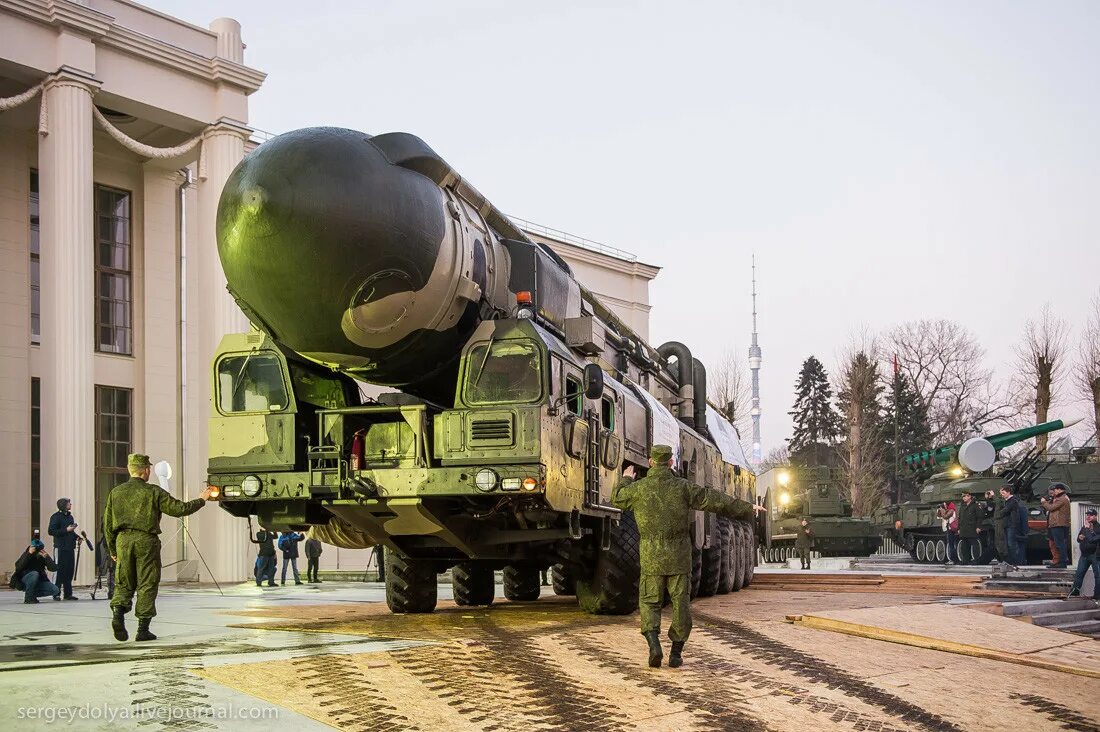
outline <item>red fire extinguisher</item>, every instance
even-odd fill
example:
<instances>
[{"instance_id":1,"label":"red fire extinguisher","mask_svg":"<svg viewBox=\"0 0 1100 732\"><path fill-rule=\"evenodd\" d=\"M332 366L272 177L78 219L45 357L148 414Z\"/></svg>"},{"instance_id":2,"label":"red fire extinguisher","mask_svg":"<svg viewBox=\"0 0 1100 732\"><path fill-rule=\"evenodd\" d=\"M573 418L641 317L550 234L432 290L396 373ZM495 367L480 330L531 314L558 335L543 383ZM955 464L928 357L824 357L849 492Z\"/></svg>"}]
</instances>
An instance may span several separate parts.
<instances>
[{"instance_id":1,"label":"red fire extinguisher","mask_svg":"<svg viewBox=\"0 0 1100 732\"><path fill-rule=\"evenodd\" d=\"M364 441L364 434L365 430L360 429L354 433L351 447L350 464L351 470L355 471L359 470L363 461Z\"/></svg>"}]
</instances>

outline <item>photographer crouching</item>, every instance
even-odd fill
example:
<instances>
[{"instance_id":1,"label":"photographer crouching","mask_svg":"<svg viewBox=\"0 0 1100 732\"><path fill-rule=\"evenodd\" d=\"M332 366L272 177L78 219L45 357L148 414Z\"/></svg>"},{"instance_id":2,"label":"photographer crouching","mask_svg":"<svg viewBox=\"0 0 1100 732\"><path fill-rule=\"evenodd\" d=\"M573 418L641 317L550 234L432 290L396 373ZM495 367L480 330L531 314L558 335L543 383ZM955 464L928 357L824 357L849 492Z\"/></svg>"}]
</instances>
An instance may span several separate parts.
<instances>
[{"instance_id":1,"label":"photographer crouching","mask_svg":"<svg viewBox=\"0 0 1100 732\"><path fill-rule=\"evenodd\" d=\"M59 567L46 552L44 543L36 537L16 562L10 585L14 589L23 591L25 595L24 604L37 604L39 597L51 596L56 600L60 599L60 589L49 580L48 572L57 571Z\"/></svg>"}]
</instances>

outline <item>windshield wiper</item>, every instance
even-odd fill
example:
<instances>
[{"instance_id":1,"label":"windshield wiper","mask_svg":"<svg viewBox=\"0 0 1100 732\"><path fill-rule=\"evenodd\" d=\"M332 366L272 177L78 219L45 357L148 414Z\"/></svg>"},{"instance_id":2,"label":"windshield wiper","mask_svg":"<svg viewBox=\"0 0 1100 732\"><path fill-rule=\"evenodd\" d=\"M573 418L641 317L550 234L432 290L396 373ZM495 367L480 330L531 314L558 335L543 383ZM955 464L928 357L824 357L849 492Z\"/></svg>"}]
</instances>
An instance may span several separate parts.
<instances>
[{"instance_id":1,"label":"windshield wiper","mask_svg":"<svg viewBox=\"0 0 1100 732\"><path fill-rule=\"evenodd\" d=\"M490 337L490 339L485 349L485 354L482 360L472 385L477 388L485 365L494 341L495 335Z\"/></svg>"},{"instance_id":2,"label":"windshield wiper","mask_svg":"<svg viewBox=\"0 0 1100 732\"><path fill-rule=\"evenodd\" d=\"M256 351L254 347L246 356L234 380L234 385L231 397L231 402L234 401L243 382L241 378L249 361Z\"/></svg>"}]
</instances>

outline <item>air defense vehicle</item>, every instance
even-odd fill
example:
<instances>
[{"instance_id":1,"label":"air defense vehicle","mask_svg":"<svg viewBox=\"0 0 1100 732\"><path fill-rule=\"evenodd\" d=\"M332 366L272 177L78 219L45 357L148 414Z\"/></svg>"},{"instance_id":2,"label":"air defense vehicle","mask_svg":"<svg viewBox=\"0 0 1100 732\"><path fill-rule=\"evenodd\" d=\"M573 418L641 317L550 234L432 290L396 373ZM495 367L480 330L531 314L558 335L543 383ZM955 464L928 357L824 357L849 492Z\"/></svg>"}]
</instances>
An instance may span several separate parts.
<instances>
[{"instance_id":1,"label":"air defense vehicle","mask_svg":"<svg viewBox=\"0 0 1100 732\"><path fill-rule=\"evenodd\" d=\"M803 518L808 519L814 534L814 551L823 556L870 556L881 546L881 536L870 520L853 517L851 504L843 495L840 488L843 479L842 470L825 466L801 467L789 465L770 469L758 475L756 486L758 502L767 507L767 512L758 516L757 532L762 557L769 562L781 562L795 556L795 543L797 528Z\"/></svg>"},{"instance_id":2,"label":"air defense vehicle","mask_svg":"<svg viewBox=\"0 0 1100 732\"><path fill-rule=\"evenodd\" d=\"M1037 564L1050 557L1046 534L1046 515L1039 502L1054 482L1062 482L1069 487L1071 501L1100 501L1100 464L1086 462L1086 455L1043 455L1033 449L1006 461L998 459L1002 450L1040 435L1056 432L1077 422L1053 421L944 446L906 456L903 461L907 470L919 483L919 499L877 509L873 516L876 527L906 550L915 562L944 564L949 560L947 532L936 510L950 502L960 504L964 493L972 494L982 507L983 520L979 537L981 563L988 563L996 558L993 517L1001 485L1011 485L1028 507L1030 532L1027 547L1028 563Z\"/></svg>"},{"instance_id":3,"label":"air defense vehicle","mask_svg":"<svg viewBox=\"0 0 1100 732\"><path fill-rule=\"evenodd\" d=\"M652 348L581 285L561 257L530 239L423 141L404 132L373 136L349 129L311 128L280 135L245 157L226 182L218 213L218 248L228 287L255 330L224 337L214 359L208 483L221 489L220 507L274 530L309 530L322 541L342 547L386 546L386 599L393 612L431 612L437 603L437 573L451 569L456 603L485 606L495 600L494 570L503 570L505 596L515 601L538 598L540 569L553 568L556 592L575 595L588 612L630 613L637 605L638 530L632 516L611 506L611 493L626 465L645 473L652 444L672 444L679 472L691 481L751 502L755 483L733 428L706 400L706 370L681 342ZM695 595L730 592L751 581L754 561L752 525L698 512L693 522ZM361 397L360 382L395 389L372 400Z\"/></svg>"}]
</instances>

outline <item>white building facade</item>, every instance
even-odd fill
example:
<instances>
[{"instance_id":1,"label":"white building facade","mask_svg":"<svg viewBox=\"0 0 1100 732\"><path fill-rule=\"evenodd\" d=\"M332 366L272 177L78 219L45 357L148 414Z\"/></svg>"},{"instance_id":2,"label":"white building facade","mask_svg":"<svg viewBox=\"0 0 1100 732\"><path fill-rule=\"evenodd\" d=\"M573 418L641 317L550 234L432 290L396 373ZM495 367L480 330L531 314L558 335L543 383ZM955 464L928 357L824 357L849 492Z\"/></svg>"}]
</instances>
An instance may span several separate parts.
<instances>
[{"instance_id":1,"label":"white building facade","mask_svg":"<svg viewBox=\"0 0 1100 732\"><path fill-rule=\"evenodd\" d=\"M226 291L216 247L216 208L226 177L252 146L247 97L260 88L265 74L245 65L240 24L222 17L203 29L126 0L0 0L0 462L5 468L0 519L0 575L7 572L37 526L44 534L59 497L71 498L79 526L95 544L107 491L126 478L126 454L141 452L174 465L173 494L184 499L195 497L205 484L212 355L223 333L246 331L250 326ZM247 525L211 504L185 521L162 520L164 579L239 581L250 576L255 548L248 542ZM648 283L659 271L625 252L522 221L531 236L550 245L573 267L579 279L643 337L648 336ZM322 568L354 569L366 566L366 552L328 548L322 558ZM75 583L87 585L94 580L94 563L85 549Z\"/></svg>"},{"instance_id":2,"label":"white building facade","mask_svg":"<svg viewBox=\"0 0 1100 732\"><path fill-rule=\"evenodd\" d=\"M224 17L201 29L126 0L0 0L0 295L3 311L0 333L0 457L7 473L3 488L6 510L0 514L0 555L13 560L28 542L32 525L44 530L60 496L73 499L75 518L94 544L106 491L126 477L125 454L140 451L171 462L177 471L174 494L194 498L205 483L206 436L210 383L208 364L221 332L249 327L225 289L215 245L215 217L222 184L244 153L249 136L247 100L261 85L265 75L244 65L239 23ZM210 505L186 522L216 577L244 576L251 551L244 531L225 513ZM198 555L175 519L164 520L163 555L166 579L198 573ZM94 564L85 553L76 582L91 582Z\"/></svg>"}]
</instances>

